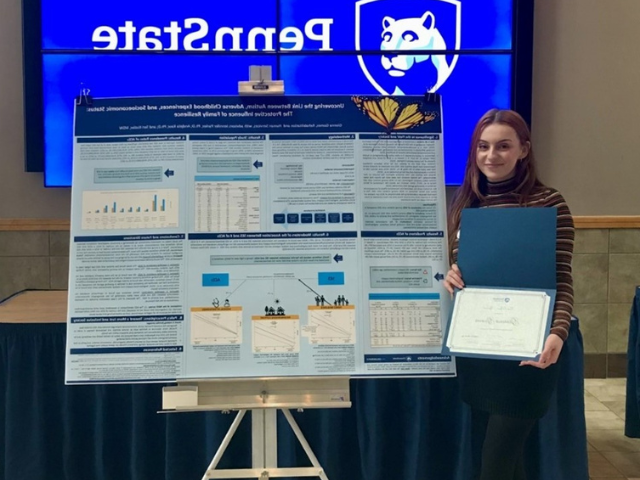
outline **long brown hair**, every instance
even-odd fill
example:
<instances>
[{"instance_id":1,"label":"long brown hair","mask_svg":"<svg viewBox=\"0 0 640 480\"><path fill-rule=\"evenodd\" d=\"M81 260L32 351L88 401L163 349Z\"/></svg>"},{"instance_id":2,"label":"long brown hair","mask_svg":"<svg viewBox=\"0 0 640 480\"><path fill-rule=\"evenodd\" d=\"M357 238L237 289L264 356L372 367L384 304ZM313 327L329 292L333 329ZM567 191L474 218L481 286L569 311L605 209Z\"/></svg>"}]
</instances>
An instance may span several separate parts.
<instances>
[{"instance_id":1,"label":"long brown hair","mask_svg":"<svg viewBox=\"0 0 640 480\"><path fill-rule=\"evenodd\" d=\"M478 144L482 133L486 127L492 124L504 124L514 129L522 146L529 144L528 155L516 163L514 182L517 186L513 191L518 197L520 205L525 204L530 194L539 187L543 186L537 177L533 149L531 145L531 137L529 129L523 118L516 112L512 110L504 110L492 109L483 115L476 125L472 135L470 149L463 182L456 192L449 210L448 221L449 250L451 255L460 222L461 213L464 208L472 207L481 203L485 196L484 191L487 181L486 177L479 169L476 162Z\"/></svg>"}]
</instances>

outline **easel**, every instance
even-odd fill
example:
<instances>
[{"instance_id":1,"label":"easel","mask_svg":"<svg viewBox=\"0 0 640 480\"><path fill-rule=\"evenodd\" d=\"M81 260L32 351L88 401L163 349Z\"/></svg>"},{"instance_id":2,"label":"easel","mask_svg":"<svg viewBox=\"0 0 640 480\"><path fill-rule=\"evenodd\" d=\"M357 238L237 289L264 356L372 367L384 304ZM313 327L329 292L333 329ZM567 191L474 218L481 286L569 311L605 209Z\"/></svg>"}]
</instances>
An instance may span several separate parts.
<instances>
[{"instance_id":1,"label":"easel","mask_svg":"<svg viewBox=\"0 0 640 480\"><path fill-rule=\"evenodd\" d=\"M329 480L292 415L289 409L318 408L351 408L349 382L349 377L298 377L294 378L274 378L199 380L188 382L179 382L177 387L163 387L163 412L217 411L228 412L237 410L236 416L204 475L201 480L248 478L263 480L286 477L318 477L323 480ZM251 411L252 425L252 468L242 469L216 469L247 411ZM311 462L313 467L277 468L277 410L282 412ZM284 95L284 85L282 80L272 80L271 66L250 66L250 81L240 81L238 87L239 95Z\"/></svg>"},{"instance_id":2,"label":"easel","mask_svg":"<svg viewBox=\"0 0 640 480\"><path fill-rule=\"evenodd\" d=\"M163 412L226 411L237 410L236 416L204 475L201 480L249 478L261 480L286 477L318 477L323 480L328 480L327 476L290 412L290 408L351 408L349 384L349 377L300 377L294 378L228 379L179 382L177 387L163 387ZM252 413L252 468L240 469L217 469L220 460L248 410ZM281 410L313 466L307 467L277 468L277 410Z\"/></svg>"}]
</instances>

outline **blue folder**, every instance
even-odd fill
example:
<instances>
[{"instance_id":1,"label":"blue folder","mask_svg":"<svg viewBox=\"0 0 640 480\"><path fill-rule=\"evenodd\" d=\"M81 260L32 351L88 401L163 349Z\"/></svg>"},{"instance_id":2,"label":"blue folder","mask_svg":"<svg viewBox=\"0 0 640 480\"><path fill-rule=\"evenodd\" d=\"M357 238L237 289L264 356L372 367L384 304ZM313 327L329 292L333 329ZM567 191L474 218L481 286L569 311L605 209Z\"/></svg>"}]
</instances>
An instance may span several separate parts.
<instances>
[{"instance_id":1,"label":"blue folder","mask_svg":"<svg viewBox=\"0 0 640 480\"><path fill-rule=\"evenodd\" d=\"M462 210L457 264L460 269L466 287L545 291L551 298L547 319L547 333L551 324L556 292L556 256L557 208L543 208L471 208ZM451 320L451 316L446 328L443 353L456 356L518 360L526 359L519 357L452 352L446 346Z\"/></svg>"}]
</instances>

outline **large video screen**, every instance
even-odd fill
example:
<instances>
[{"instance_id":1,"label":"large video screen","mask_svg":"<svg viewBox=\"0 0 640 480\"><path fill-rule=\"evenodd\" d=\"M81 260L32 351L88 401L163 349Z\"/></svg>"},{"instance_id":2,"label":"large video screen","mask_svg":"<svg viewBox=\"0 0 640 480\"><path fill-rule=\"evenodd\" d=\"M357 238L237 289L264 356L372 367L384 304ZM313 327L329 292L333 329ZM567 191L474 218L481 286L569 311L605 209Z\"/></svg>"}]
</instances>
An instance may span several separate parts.
<instances>
[{"instance_id":1,"label":"large video screen","mask_svg":"<svg viewBox=\"0 0 640 480\"><path fill-rule=\"evenodd\" d=\"M92 97L180 96L237 94L239 81L248 79L250 65L271 65L274 78L284 80L286 94L420 95L431 91L443 95L445 178L448 185L461 183L471 132L478 118L489 108L515 108L515 98L530 100L530 86L525 82L524 93L515 81L519 43L517 12L521 0L326 0L318 3L305 0L248 0L238 4L205 0L185 0L178 2L139 0L111 0L107 9L102 2L89 3L79 0L25 0L25 13L38 14L36 25L26 26L29 16L25 16L25 101L27 105L28 156L40 156L47 187L70 186L72 167L72 129L75 98L82 89L89 89ZM28 163L37 164L38 158L28 158ZM36 136L40 126L42 141Z\"/></svg>"}]
</instances>

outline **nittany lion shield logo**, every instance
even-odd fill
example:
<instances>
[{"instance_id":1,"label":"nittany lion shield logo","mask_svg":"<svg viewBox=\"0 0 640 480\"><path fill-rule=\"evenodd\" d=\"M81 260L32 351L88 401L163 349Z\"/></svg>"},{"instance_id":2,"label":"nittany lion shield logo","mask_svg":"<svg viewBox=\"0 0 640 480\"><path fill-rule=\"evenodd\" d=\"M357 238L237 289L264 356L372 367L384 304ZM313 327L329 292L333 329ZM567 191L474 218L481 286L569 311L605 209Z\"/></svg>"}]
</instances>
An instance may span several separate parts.
<instances>
[{"instance_id":1,"label":"nittany lion shield logo","mask_svg":"<svg viewBox=\"0 0 640 480\"><path fill-rule=\"evenodd\" d=\"M388 54L374 55L361 54L357 57L365 75L374 87L383 95L421 94L426 91L435 92L445 83L454 69L459 55L429 54L429 50L459 50L461 42L461 2L457 0L358 0L356 4L356 51L392 51ZM407 54L397 52L407 50Z\"/></svg>"}]
</instances>

